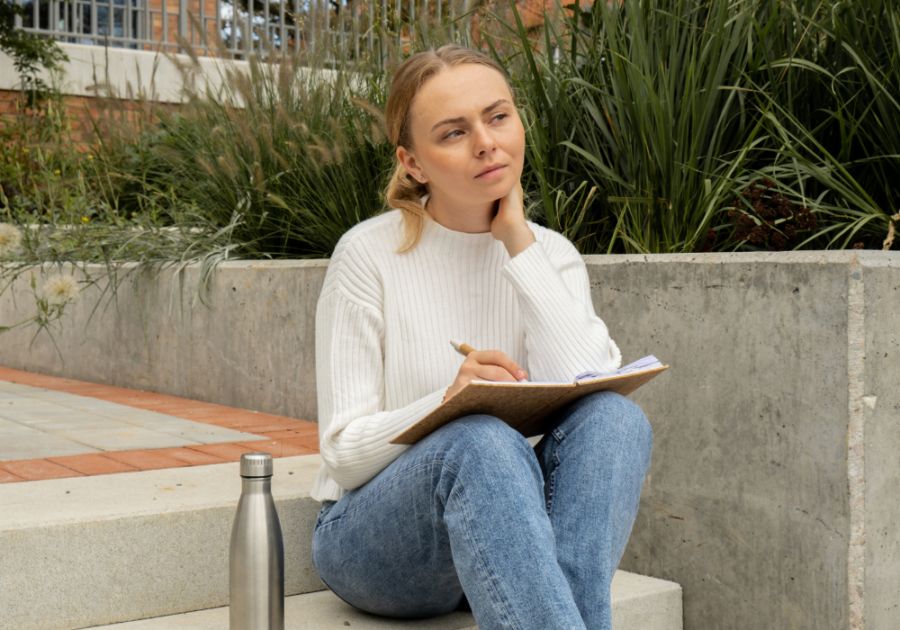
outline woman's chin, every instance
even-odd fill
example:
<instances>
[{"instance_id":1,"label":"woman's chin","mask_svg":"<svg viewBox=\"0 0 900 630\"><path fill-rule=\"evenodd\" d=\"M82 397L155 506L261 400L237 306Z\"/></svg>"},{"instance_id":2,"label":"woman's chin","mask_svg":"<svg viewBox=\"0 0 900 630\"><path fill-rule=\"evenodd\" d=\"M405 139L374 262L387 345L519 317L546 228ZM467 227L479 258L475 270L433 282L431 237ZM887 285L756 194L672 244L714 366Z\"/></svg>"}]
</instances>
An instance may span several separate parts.
<instances>
[{"instance_id":1,"label":"woman's chin","mask_svg":"<svg viewBox=\"0 0 900 630\"><path fill-rule=\"evenodd\" d=\"M453 196L458 204L471 206L479 206L489 204L493 204L498 200L506 196L512 190L516 183L509 178L502 178L495 181L483 182L476 179L474 185L470 185L460 184L460 188L453 191L457 193L465 191L463 195L455 194Z\"/></svg>"},{"instance_id":2,"label":"woman's chin","mask_svg":"<svg viewBox=\"0 0 900 630\"><path fill-rule=\"evenodd\" d=\"M476 179L477 184L478 196L486 200L497 200L507 195L512 190L516 183L514 179L510 177L503 177L495 180L481 181Z\"/></svg>"}]
</instances>

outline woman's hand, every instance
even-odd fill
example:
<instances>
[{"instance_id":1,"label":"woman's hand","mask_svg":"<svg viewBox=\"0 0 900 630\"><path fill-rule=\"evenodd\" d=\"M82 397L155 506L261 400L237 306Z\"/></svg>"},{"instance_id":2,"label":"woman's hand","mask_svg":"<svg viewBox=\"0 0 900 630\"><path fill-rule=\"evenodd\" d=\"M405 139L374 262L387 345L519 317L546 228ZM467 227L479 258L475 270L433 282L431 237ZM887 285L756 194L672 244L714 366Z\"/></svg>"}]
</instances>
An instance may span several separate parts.
<instances>
[{"instance_id":1,"label":"woman's hand","mask_svg":"<svg viewBox=\"0 0 900 630\"><path fill-rule=\"evenodd\" d=\"M506 196L498 200L496 213L491 224L491 233L494 238L503 242L511 258L523 251L536 240L524 217L523 192L521 181L518 181Z\"/></svg>"},{"instance_id":2,"label":"woman's hand","mask_svg":"<svg viewBox=\"0 0 900 630\"><path fill-rule=\"evenodd\" d=\"M442 402L447 400L472 380L477 379L505 382L516 382L527 377L527 373L506 354L498 350L487 350L483 351L473 351L469 353L461 366L454 382L447 391Z\"/></svg>"}]
</instances>

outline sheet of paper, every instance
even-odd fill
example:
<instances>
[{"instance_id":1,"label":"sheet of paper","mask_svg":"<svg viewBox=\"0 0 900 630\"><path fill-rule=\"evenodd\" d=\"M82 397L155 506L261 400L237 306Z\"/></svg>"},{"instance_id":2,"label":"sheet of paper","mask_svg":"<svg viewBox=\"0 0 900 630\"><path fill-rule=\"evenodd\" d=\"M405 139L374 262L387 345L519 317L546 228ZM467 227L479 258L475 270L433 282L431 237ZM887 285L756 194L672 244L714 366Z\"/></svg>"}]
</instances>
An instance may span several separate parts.
<instances>
[{"instance_id":1,"label":"sheet of paper","mask_svg":"<svg viewBox=\"0 0 900 630\"><path fill-rule=\"evenodd\" d=\"M571 384L573 381L529 381L526 379L516 382L491 381L478 379L472 379L471 383L478 383L498 385L548 385Z\"/></svg>"},{"instance_id":2,"label":"sheet of paper","mask_svg":"<svg viewBox=\"0 0 900 630\"><path fill-rule=\"evenodd\" d=\"M649 355L620 368L614 372L584 372L575 377L575 381L592 380L597 380L614 376L618 376L635 372L661 367L663 366L654 355Z\"/></svg>"},{"instance_id":3,"label":"sheet of paper","mask_svg":"<svg viewBox=\"0 0 900 630\"><path fill-rule=\"evenodd\" d=\"M529 381L524 379L515 383L511 382L490 381L479 379L474 379L470 382L477 383L504 385L553 385L566 384L583 381L595 380L628 374L660 367L662 366L655 356L649 355L620 368L614 372L602 372L590 371L584 372L575 377L574 381Z\"/></svg>"}]
</instances>

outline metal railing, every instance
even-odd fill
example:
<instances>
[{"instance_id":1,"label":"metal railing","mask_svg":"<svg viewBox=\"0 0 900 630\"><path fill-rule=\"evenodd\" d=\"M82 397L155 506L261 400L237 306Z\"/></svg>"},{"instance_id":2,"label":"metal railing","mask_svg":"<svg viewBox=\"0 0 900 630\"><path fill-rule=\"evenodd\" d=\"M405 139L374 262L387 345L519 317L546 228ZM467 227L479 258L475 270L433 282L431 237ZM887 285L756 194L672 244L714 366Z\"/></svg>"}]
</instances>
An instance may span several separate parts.
<instances>
[{"instance_id":1,"label":"metal railing","mask_svg":"<svg viewBox=\"0 0 900 630\"><path fill-rule=\"evenodd\" d=\"M467 28L459 18L468 14L474 0L201 0L17 0L24 7L24 16L16 16L16 26L27 32L58 39L63 42L121 47L137 50L162 50L166 52L184 52L188 46L198 54L246 59L248 55L320 50L332 62L378 51L385 52L389 44L402 44L416 36L416 30L426 23L446 25L452 38L456 29Z\"/></svg>"}]
</instances>

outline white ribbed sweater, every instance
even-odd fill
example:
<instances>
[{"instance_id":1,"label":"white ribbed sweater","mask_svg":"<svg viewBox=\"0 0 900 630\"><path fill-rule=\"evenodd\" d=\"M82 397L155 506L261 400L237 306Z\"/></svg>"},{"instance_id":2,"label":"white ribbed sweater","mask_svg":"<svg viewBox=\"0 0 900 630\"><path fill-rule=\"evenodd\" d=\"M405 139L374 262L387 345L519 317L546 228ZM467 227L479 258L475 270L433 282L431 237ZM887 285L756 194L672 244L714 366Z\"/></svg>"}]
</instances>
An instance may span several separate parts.
<instances>
[{"instance_id":1,"label":"white ribbed sweater","mask_svg":"<svg viewBox=\"0 0 900 630\"><path fill-rule=\"evenodd\" d=\"M602 320L594 314L586 268L580 253L563 235L528 221L537 241L511 260L502 242L494 239L490 232L471 234L448 229L428 218L418 247L405 254L396 254L402 233L402 214L396 209L357 224L342 236L331 258L317 306L316 325L316 364L320 449L323 461L310 495L317 500L335 500L373 478L411 446L391 445L388 441L438 407L464 359L449 343L456 338L479 350L500 349L527 371L530 380L570 380L585 370L611 371L621 366L621 355Z\"/></svg>"}]
</instances>

